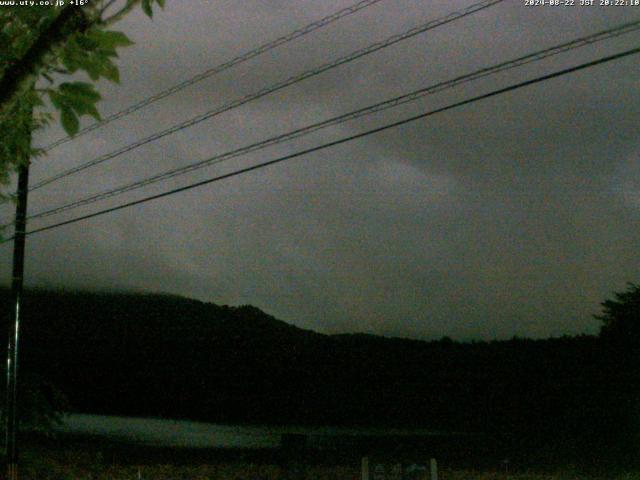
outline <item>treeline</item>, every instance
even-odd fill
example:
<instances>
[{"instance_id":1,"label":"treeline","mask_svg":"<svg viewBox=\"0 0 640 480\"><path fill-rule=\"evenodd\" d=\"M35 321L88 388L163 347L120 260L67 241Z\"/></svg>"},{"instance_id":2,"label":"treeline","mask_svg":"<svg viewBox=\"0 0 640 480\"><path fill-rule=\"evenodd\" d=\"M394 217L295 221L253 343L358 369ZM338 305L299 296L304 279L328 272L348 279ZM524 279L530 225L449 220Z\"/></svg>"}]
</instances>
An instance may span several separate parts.
<instances>
[{"instance_id":1,"label":"treeline","mask_svg":"<svg viewBox=\"0 0 640 480\"><path fill-rule=\"evenodd\" d=\"M45 397L59 390L66 397L69 411L95 413L188 418L216 422L411 426L446 431L483 432L489 438L501 438L517 450L549 453L573 456L593 455L630 460L637 449L638 416L635 345L626 335L564 337L544 340L515 339L507 341L460 343L446 339L430 342L363 335L324 335L290 326L253 307L228 307L166 295L41 291L29 291L25 300L21 344L21 373L54 387L38 391ZM9 308L9 291L2 290L2 303Z\"/></svg>"}]
</instances>

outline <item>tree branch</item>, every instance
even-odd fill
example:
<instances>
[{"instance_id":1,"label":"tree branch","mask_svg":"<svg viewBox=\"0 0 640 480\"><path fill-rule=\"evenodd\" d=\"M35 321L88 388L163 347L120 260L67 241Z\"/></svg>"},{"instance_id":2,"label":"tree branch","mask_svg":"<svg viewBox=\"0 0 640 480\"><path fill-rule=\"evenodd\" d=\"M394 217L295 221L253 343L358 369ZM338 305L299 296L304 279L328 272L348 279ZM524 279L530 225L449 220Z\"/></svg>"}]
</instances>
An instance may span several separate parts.
<instances>
[{"instance_id":1,"label":"tree branch","mask_svg":"<svg viewBox=\"0 0 640 480\"><path fill-rule=\"evenodd\" d=\"M140 3L140 0L128 0L125 6L124 6L118 11L111 16L101 21L101 25L110 25L118 21L122 18L133 9L136 5Z\"/></svg>"},{"instance_id":2,"label":"tree branch","mask_svg":"<svg viewBox=\"0 0 640 480\"><path fill-rule=\"evenodd\" d=\"M108 0L102 7L100 10L100 16L104 15L107 10L114 4L115 4L117 0Z\"/></svg>"},{"instance_id":3,"label":"tree branch","mask_svg":"<svg viewBox=\"0 0 640 480\"><path fill-rule=\"evenodd\" d=\"M89 21L82 7L68 4L48 27L44 29L22 58L7 69L4 76L0 80L0 115L4 115L15 101L29 86L33 77L37 75L44 64L45 57L57 46L65 42L74 32L82 32L89 28L93 22Z\"/></svg>"}]
</instances>

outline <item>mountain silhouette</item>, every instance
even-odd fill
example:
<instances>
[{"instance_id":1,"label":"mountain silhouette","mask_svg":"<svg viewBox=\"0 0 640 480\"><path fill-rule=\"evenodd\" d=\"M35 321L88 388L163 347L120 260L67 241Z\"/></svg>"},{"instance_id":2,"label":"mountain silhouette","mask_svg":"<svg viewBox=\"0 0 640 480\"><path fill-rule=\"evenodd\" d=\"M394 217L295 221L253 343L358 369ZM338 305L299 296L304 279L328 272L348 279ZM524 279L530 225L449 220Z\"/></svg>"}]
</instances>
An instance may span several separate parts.
<instances>
[{"instance_id":1,"label":"mountain silhouette","mask_svg":"<svg viewBox=\"0 0 640 480\"><path fill-rule=\"evenodd\" d=\"M421 427L435 430L513 434L543 444L549 439L572 445L576 439L608 438L603 431L621 423L615 412L607 410L607 401L616 389L600 366L603 354L598 337L584 335L542 340L514 339L506 341L459 343L447 338L431 342L360 334L325 335L289 325L252 306L229 307L172 295L117 292L81 292L33 290L26 292L20 346L21 372L38 376L55 385L68 399L70 410L76 412L180 418L227 423L364 425ZM6 324L10 302L7 289L0 291Z\"/></svg>"}]
</instances>

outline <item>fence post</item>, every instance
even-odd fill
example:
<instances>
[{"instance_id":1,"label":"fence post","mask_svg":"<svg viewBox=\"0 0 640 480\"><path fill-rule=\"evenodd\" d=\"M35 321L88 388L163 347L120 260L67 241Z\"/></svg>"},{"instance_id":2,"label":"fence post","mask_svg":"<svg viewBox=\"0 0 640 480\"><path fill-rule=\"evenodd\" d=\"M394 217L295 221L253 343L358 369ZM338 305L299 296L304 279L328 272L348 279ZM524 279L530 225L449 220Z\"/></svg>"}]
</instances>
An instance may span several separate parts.
<instances>
[{"instance_id":1,"label":"fence post","mask_svg":"<svg viewBox=\"0 0 640 480\"><path fill-rule=\"evenodd\" d=\"M436 459L432 458L430 460L430 479L433 480L438 480L438 471Z\"/></svg>"},{"instance_id":2,"label":"fence post","mask_svg":"<svg viewBox=\"0 0 640 480\"><path fill-rule=\"evenodd\" d=\"M365 456L366 457L362 457L361 470L361 480L369 480L369 458Z\"/></svg>"}]
</instances>

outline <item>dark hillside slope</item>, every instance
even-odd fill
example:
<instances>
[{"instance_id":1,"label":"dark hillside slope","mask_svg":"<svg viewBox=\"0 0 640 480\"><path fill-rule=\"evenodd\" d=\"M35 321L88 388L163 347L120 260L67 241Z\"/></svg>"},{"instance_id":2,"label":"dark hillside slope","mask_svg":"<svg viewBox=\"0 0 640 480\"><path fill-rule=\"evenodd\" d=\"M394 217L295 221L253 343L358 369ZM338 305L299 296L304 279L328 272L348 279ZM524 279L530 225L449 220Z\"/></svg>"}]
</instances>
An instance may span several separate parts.
<instances>
[{"instance_id":1,"label":"dark hillside slope","mask_svg":"<svg viewBox=\"0 0 640 480\"><path fill-rule=\"evenodd\" d=\"M36 373L57 385L67 396L74 411L115 414L178 417L221 422L398 425L462 431L513 432L544 445L549 438L565 443L579 439L604 438L603 429L620 423L616 410L607 406L616 388L609 380L599 339L587 336L544 340L515 340L463 344L448 340L428 342L363 335L323 335L291 326L253 307L228 307L168 295L113 293L30 291L26 297L21 350L23 370ZM0 292L5 311L8 307L8 291Z\"/></svg>"},{"instance_id":2,"label":"dark hillside slope","mask_svg":"<svg viewBox=\"0 0 640 480\"><path fill-rule=\"evenodd\" d=\"M270 390L279 372L286 368L292 373L296 367L290 362L320 335L294 327L267 315L253 307L230 307L208 304L175 296L138 294L34 291L29 293L25 303L21 350L24 368L32 369L61 387L75 409L111 413L209 418L208 412L223 412L220 420L248 417L243 399L251 400L247 389Z\"/></svg>"}]
</instances>

